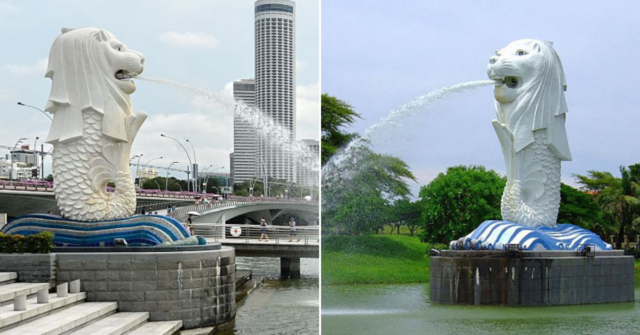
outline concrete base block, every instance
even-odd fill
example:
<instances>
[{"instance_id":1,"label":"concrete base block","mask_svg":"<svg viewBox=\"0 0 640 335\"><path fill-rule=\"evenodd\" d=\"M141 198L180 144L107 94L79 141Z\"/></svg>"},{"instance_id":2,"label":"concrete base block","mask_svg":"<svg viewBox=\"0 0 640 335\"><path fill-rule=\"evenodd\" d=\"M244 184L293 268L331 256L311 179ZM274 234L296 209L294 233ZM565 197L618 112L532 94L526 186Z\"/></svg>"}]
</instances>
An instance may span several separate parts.
<instances>
[{"instance_id":1,"label":"concrete base block","mask_svg":"<svg viewBox=\"0 0 640 335\"><path fill-rule=\"evenodd\" d=\"M69 289L68 283L62 283L64 284L57 285L56 289L57 293L57 297L67 297L69 292L68 287Z\"/></svg>"},{"instance_id":2,"label":"concrete base block","mask_svg":"<svg viewBox=\"0 0 640 335\"><path fill-rule=\"evenodd\" d=\"M541 305L569 305L611 302L634 302L634 261L632 256L624 256L620 251L598 251L594 257L586 257L576 252L525 252L509 255L502 251L457 251L449 250L431 258L430 277L431 301L436 303L482 305L534 306ZM604 296L602 292L610 292Z\"/></svg>"},{"instance_id":3,"label":"concrete base block","mask_svg":"<svg viewBox=\"0 0 640 335\"><path fill-rule=\"evenodd\" d=\"M37 303L40 304L49 303L49 294L48 289L42 289L37 292Z\"/></svg>"},{"instance_id":4,"label":"concrete base block","mask_svg":"<svg viewBox=\"0 0 640 335\"><path fill-rule=\"evenodd\" d=\"M78 280L71 281L69 284L69 292L72 293L80 293L80 279L76 279Z\"/></svg>"},{"instance_id":5,"label":"concrete base block","mask_svg":"<svg viewBox=\"0 0 640 335\"><path fill-rule=\"evenodd\" d=\"M14 311L22 311L26 310L26 295L21 295L14 297Z\"/></svg>"},{"instance_id":6,"label":"concrete base block","mask_svg":"<svg viewBox=\"0 0 640 335\"><path fill-rule=\"evenodd\" d=\"M283 257L280 258L281 262L281 277L286 278L300 278L300 257L293 257L287 258Z\"/></svg>"}]
</instances>

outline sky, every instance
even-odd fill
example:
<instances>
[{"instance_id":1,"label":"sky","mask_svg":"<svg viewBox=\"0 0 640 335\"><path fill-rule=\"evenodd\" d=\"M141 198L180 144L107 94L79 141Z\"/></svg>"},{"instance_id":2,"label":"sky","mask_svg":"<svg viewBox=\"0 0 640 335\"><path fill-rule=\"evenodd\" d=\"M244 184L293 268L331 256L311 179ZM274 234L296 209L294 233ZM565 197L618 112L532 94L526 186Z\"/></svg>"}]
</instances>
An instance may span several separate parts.
<instances>
[{"instance_id":1,"label":"sky","mask_svg":"<svg viewBox=\"0 0 640 335\"><path fill-rule=\"evenodd\" d=\"M347 101L362 117L348 131L362 133L391 111L423 94L442 87L470 81L488 79L486 71L489 58L495 51L518 39L529 38L552 41L563 63L568 86L566 96L568 107L566 125L573 161L562 163L562 180L576 187L574 174L585 174L590 170L608 171L620 177L619 166L640 163L640 108L640 64L640 31L637 16L640 11L640 2L634 1L433 1L367 1L364 7L360 1L322 0L322 92ZM430 105L415 115L400 120L395 127L381 129L371 142L375 151L395 155L406 161L417 178L417 183L409 182L414 196L418 196L420 186L425 185L448 167L458 165L482 165L504 175L505 169L499 142L490 122L495 116L492 86L485 86L448 97Z\"/></svg>"},{"instance_id":2,"label":"sky","mask_svg":"<svg viewBox=\"0 0 640 335\"><path fill-rule=\"evenodd\" d=\"M18 101L44 109L50 90L51 81L44 77L51 44L60 33L61 28L96 27L110 31L130 49L144 53L146 57L144 75L183 82L214 92L232 95L232 82L239 79L254 78L254 0L141 0L133 1L111 0L24 0L16 1L0 0L0 42L3 46L0 59L0 145L13 146L19 138L26 137L31 146L39 136L38 148L47 135L51 121L38 111L16 105ZM188 161L184 151L172 140L160 137L162 132L180 140L189 139L194 145L200 170L212 164L210 171L229 172L229 155L233 150L233 111L212 105L200 97L153 82L136 80L137 90L131 97L134 112L143 111L149 114L133 144L132 154L143 154L140 165L160 156L165 158L152 161L150 165L167 166L173 161L178 161L175 167L186 169ZM296 4L297 139L319 139L320 83L319 28L319 0L298 0ZM50 172L50 158L45 161L45 175ZM8 154L9 150L0 148L0 155ZM188 143L183 143L192 155L192 150ZM187 179L185 174L176 177Z\"/></svg>"}]
</instances>

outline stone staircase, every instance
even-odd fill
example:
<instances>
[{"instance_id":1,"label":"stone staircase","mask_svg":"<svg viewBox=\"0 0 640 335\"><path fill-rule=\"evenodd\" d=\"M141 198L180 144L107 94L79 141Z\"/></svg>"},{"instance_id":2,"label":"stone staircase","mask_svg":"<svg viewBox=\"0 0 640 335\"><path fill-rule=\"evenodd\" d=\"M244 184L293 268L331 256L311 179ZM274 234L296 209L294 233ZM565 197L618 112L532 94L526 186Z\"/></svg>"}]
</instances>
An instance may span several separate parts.
<instances>
[{"instance_id":1,"label":"stone staircase","mask_svg":"<svg viewBox=\"0 0 640 335\"><path fill-rule=\"evenodd\" d=\"M176 333L182 326L182 321L147 322L149 316L149 312L117 312L117 302L85 302L86 293L79 290L80 285L79 281L58 285L55 293L48 293L54 286L48 283L23 283L17 282L17 273L0 273L0 334L7 335L55 335L59 334L88 335L170 335Z\"/></svg>"}]
</instances>

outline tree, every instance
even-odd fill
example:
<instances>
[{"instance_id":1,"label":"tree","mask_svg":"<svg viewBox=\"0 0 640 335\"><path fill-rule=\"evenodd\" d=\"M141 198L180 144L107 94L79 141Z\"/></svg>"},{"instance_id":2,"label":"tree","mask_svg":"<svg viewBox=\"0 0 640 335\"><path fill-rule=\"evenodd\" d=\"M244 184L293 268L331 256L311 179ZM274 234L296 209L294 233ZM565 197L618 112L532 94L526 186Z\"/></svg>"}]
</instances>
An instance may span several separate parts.
<instances>
[{"instance_id":1,"label":"tree","mask_svg":"<svg viewBox=\"0 0 640 335\"><path fill-rule=\"evenodd\" d=\"M410 193L407 180L416 180L405 162L396 157L374 153L367 146L361 146L350 153L350 160L344 160L341 164L332 166L328 173L323 173L322 194L322 208L323 228L340 234L368 234L376 231L390 221L391 205L395 200L407 197Z\"/></svg>"},{"instance_id":2,"label":"tree","mask_svg":"<svg viewBox=\"0 0 640 335\"><path fill-rule=\"evenodd\" d=\"M321 161L323 165L342 147L349 143L357 134L344 132L343 127L349 125L354 122L355 118L360 118L359 114L355 112L349 104L335 97L324 94L321 97L321 129L322 133L321 144Z\"/></svg>"},{"instance_id":3,"label":"tree","mask_svg":"<svg viewBox=\"0 0 640 335\"><path fill-rule=\"evenodd\" d=\"M588 176L580 175L575 175L584 190L592 191L595 195L595 200L602 209L606 218L608 218L613 225L617 226L618 234L616 245L617 250L621 248L624 239L625 231L633 231L634 226L640 223L640 164L636 164L628 167L620 166L621 178L614 177L611 173L599 171L588 171Z\"/></svg>"},{"instance_id":4,"label":"tree","mask_svg":"<svg viewBox=\"0 0 640 335\"><path fill-rule=\"evenodd\" d=\"M498 219L502 216L500 210L502 192L507 180L492 170L487 171L483 166L455 166L447 169L446 173L441 173L426 186L422 187L419 195L421 199L422 213L423 241L433 243L445 243L469 233L485 220Z\"/></svg>"},{"instance_id":5,"label":"tree","mask_svg":"<svg viewBox=\"0 0 640 335\"><path fill-rule=\"evenodd\" d=\"M402 225L406 226L409 230L412 237L416 231L422 224L421 218L422 210L422 204L418 202L412 202L407 199L398 199L394 204L392 213L394 225L397 229L397 234L400 234L400 228ZM393 232L393 228L391 232Z\"/></svg>"},{"instance_id":6,"label":"tree","mask_svg":"<svg viewBox=\"0 0 640 335\"><path fill-rule=\"evenodd\" d=\"M600 208L590 195L565 184L561 184L561 200L557 223L571 223L592 231L597 234L603 236L616 230L608 221L604 220L602 212Z\"/></svg>"}]
</instances>

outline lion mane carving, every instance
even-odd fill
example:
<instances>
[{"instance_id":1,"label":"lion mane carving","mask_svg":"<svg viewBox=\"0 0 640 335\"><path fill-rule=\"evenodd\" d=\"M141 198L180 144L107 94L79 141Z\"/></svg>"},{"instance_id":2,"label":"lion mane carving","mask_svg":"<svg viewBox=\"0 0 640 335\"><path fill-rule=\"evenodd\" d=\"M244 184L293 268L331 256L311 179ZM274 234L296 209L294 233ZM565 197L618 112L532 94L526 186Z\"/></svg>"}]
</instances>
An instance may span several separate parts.
<instances>
[{"instance_id":1,"label":"lion mane carving","mask_svg":"<svg viewBox=\"0 0 640 335\"><path fill-rule=\"evenodd\" d=\"M54 192L62 215L73 220L90 221L124 218L134 213L136 204L135 190L129 170L130 149L137 132L146 118L145 113L133 114L129 96L136 88L132 78L143 72L144 54L130 50L111 33L101 29L88 27L75 29L62 29L62 33L54 42L51 48L46 76L52 80L51 92L45 110L53 115L53 121L46 141L54 146L53 161ZM116 186L115 192L109 192L106 185L113 181Z\"/></svg>"},{"instance_id":2,"label":"lion mane carving","mask_svg":"<svg viewBox=\"0 0 640 335\"><path fill-rule=\"evenodd\" d=\"M567 86L561 61L550 42L528 39L522 39L509 44L491 57L488 67L488 77L496 82L494 89L495 105L497 118L492 123L500 141L506 165L507 184L502 197L501 211L503 219L532 227L544 226L555 227L560 203L560 163L571 159L565 127L565 121L567 106L564 95Z\"/></svg>"}]
</instances>

